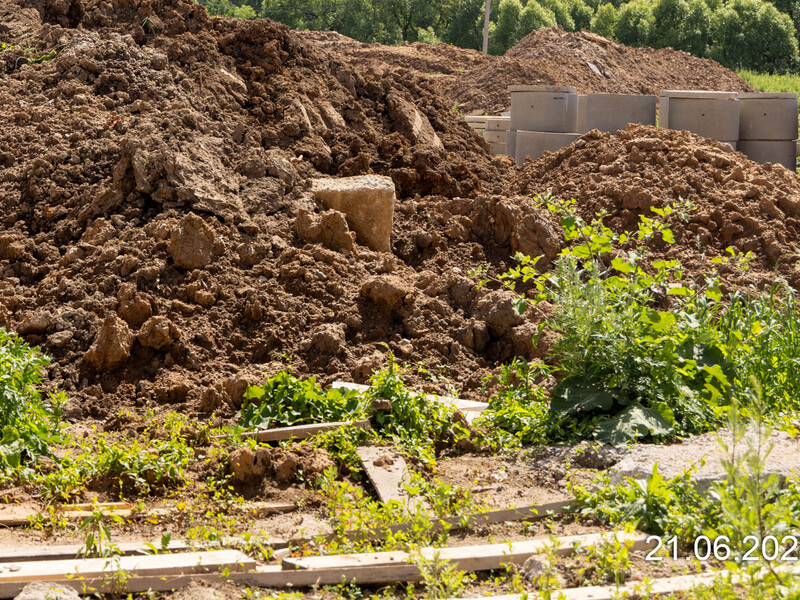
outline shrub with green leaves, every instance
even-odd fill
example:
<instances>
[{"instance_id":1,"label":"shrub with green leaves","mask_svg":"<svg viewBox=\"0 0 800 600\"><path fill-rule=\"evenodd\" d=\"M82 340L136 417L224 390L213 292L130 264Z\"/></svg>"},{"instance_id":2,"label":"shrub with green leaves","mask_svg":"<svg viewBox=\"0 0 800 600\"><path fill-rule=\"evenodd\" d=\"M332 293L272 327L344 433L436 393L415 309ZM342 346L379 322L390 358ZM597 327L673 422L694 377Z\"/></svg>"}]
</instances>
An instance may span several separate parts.
<instances>
[{"instance_id":1,"label":"shrub with green leaves","mask_svg":"<svg viewBox=\"0 0 800 600\"><path fill-rule=\"evenodd\" d=\"M363 418L366 413L366 403L357 391L338 389L323 390L313 377L304 380L294 377L290 371L282 371L267 380L263 386L250 386L244 394L246 404L238 415L240 425L248 429L260 429Z\"/></svg>"},{"instance_id":2,"label":"shrub with green leaves","mask_svg":"<svg viewBox=\"0 0 800 600\"><path fill-rule=\"evenodd\" d=\"M612 3L605 3L600 6L591 20L591 31L603 36L609 37L613 37L617 16L617 10Z\"/></svg>"},{"instance_id":3,"label":"shrub with green leaves","mask_svg":"<svg viewBox=\"0 0 800 600\"><path fill-rule=\"evenodd\" d=\"M49 445L58 439L58 408L64 401L63 395L51 395L49 402L44 401L37 387L41 381L41 373L50 360L37 349L30 347L19 337L0 328L0 433L0 468L19 468L23 462L36 456L49 454Z\"/></svg>"},{"instance_id":4,"label":"shrub with green leaves","mask_svg":"<svg viewBox=\"0 0 800 600\"><path fill-rule=\"evenodd\" d=\"M538 259L517 255L518 266L499 276L499 281L514 291L518 284L532 287L516 304L518 311L545 300L555 308L543 325L560 335L547 356L558 380L546 416L539 401L528 401L526 406L498 397L489 413L495 425L524 441L562 441L590 437L616 445L643 438L662 439L705 432L719 428L733 399L739 399L745 412L749 409L748 393L753 377L762 382L767 405L775 417L798 410L800 393L800 313L790 290L767 297L737 294L725 301L714 275L714 265L733 261L746 269L749 256L730 251L729 256L710 259L709 275L702 281L687 280L678 261L648 258L648 244L655 239L664 245L675 242L667 223L670 218L684 218L691 206L683 204L653 209L654 217L641 216L637 232L618 234L603 224L604 213L588 224L576 214L574 201L560 202L548 197L541 201L560 218L568 246L556 260L552 270L542 273L535 267Z\"/></svg>"}]
</instances>

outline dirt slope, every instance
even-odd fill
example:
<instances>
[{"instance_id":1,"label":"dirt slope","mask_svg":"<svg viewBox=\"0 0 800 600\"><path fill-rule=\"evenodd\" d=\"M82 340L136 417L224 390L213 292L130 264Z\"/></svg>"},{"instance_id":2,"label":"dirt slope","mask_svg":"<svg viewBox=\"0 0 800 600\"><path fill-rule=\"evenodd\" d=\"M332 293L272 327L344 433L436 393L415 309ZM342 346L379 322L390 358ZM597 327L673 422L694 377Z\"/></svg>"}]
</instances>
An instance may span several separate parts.
<instances>
[{"instance_id":1,"label":"dirt slope","mask_svg":"<svg viewBox=\"0 0 800 600\"><path fill-rule=\"evenodd\" d=\"M707 261L713 256L725 256L726 248L733 247L742 253L753 252L752 274L744 279L761 286L772 284L777 273L783 276L795 287L800 287L800 268L797 263L797 252L800 247L800 186L796 174L779 165L758 165L740 153L730 151L728 145L711 141L685 131L661 130L648 126L630 126L612 136L590 132L568 147L525 164L511 189L520 194L546 193L576 199L584 218L590 218L601 210L609 213L607 224L617 230L636 228L640 215L652 216L651 207L662 207L685 199L695 207L684 216L673 215L671 222L676 242L674 246L662 245L658 248L668 257L680 258L692 274L700 275L715 267ZM739 274L738 269L722 268L723 272Z\"/></svg>"},{"instance_id":2,"label":"dirt slope","mask_svg":"<svg viewBox=\"0 0 800 600\"><path fill-rule=\"evenodd\" d=\"M439 84L416 70L373 59L357 64L327 43L317 43L268 20L211 19L191 0L126 0L112 4L98 0L15 0L0 5L0 41L20 46L3 53L0 90L0 325L12 328L53 356L48 383L70 393L69 417L106 417L123 408L168 406L189 412L233 414L247 383L291 361L297 374L362 381L385 359L382 341L402 360L442 367L436 388L443 392L442 373L469 396L496 364L516 354L533 357L546 349L530 347L537 324L515 313L508 293L477 287L468 269L487 263L501 270L516 251L553 259L562 247L557 223L528 197L554 187L564 195L582 191L590 209L618 196L595 189L606 175L606 154L617 160L625 138L586 141L519 170L508 157L489 158L482 141L458 119ZM747 195L760 172L769 184L757 201L787 217L763 221L761 236L733 234L715 244L747 242L758 255L758 269L768 269L775 259L770 234L782 253L794 240L796 188L777 169L770 172L697 137L671 151L651 148L646 175L660 191L650 191L660 202L696 184L698 204L710 193ZM311 177L386 174L396 182L398 198L391 255L343 243L351 234L341 213L320 211L308 189ZM614 185L644 187L632 149ZM675 188L678 160L687 151L697 159L688 158ZM629 225L629 207L620 207L618 225ZM725 224L714 216L718 229L705 225L713 241ZM712 169L696 153L713 153ZM728 178L739 165L746 179ZM664 134L648 130L641 135L659 140ZM41 63L29 60L51 52Z\"/></svg>"},{"instance_id":3,"label":"dirt slope","mask_svg":"<svg viewBox=\"0 0 800 600\"><path fill-rule=\"evenodd\" d=\"M66 390L76 400L69 413L102 416L119 407L171 404L194 410L234 410L246 380L278 367L282 356L290 357L298 373L362 380L380 363L374 343L387 341L406 360L458 365L456 382L477 388L492 356L511 355L512 328L523 322L495 307L484 306L466 269L487 260L491 245L478 244L458 212L439 211L432 217L444 232L429 231L416 214L423 196L467 197L500 190L499 173L508 163L488 157L480 140L450 110L425 79L389 67L353 69L271 21L212 20L191 0L107 2L38 2L19 0L0 7L3 41L58 51L55 59L28 65L23 51L7 56L0 80L0 204L0 271L0 324L14 328L54 357L50 372L52 385ZM358 246L351 252L296 230L298 211L317 211L307 180L320 175L352 175L372 172L392 176L399 192L395 257ZM334 214L319 222L340 238L348 234L344 220ZM495 313L493 334L484 321L472 328L470 318L481 311ZM449 209L466 214L476 207L465 201Z\"/></svg>"},{"instance_id":4,"label":"dirt slope","mask_svg":"<svg viewBox=\"0 0 800 600\"><path fill-rule=\"evenodd\" d=\"M457 102L460 110L466 113L498 113L509 109L508 85L524 84L569 85L577 87L580 93L604 92L621 93L657 94L663 89L694 89L748 91L753 90L732 71L711 60L698 58L672 49L630 48L590 34L567 32L554 27L532 32L501 57L485 56L476 51L457 48L446 44L431 45L415 43L389 47L378 44L364 44L332 32L299 32L303 37L321 44L357 65L384 63L415 71L431 80L450 104Z\"/></svg>"}]
</instances>

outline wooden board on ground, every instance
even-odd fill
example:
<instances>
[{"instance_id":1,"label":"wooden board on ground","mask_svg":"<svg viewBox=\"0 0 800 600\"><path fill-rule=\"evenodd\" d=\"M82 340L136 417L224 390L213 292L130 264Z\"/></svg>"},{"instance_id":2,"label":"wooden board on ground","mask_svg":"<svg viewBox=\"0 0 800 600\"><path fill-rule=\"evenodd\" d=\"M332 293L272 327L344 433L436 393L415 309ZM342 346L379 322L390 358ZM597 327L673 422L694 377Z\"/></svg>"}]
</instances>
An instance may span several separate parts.
<instances>
[{"instance_id":1,"label":"wooden board on ground","mask_svg":"<svg viewBox=\"0 0 800 600\"><path fill-rule=\"evenodd\" d=\"M457 409L465 416L466 420L470 423L476 418L479 413L487 409L489 405L483 402L464 400L450 396L428 394L424 394L427 400L447 405ZM364 392L370 388L366 385L340 381L336 381L330 386L335 389L340 388L354 390Z\"/></svg>"},{"instance_id":2,"label":"wooden board on ground","mask_svg":"<svg viewBox=\"0 0 800 600\"><path fill-rule=\"evenodd\" d=\"M248 574L247 579L254 585L277 586L323 585L339 583L343 578L362 584L420 580L419 568L412 564L410 555L404 552L383 552L300 558L285 558L282 562L284 573L279 573L274 569L259 569ZM550 539L545 538L500 544L437 548L424 548L419 551L423 558L431 560L436 552L442 561L447 560L460 570L472 571L495 570L508 563L521 564L531 556L543 553L552 543ZM570 555L577 546L587 547L598 544L616 535L618 539L631 542L633 550L649 548L644 535L618 533L614 534L593 534L558 538L557 554ZM265 583L254 583L259 580Z\"/></svg>"},{"instance_id":3,"label":"wooden board on ground","mask_svg":"<svg viewBox=\"0 0 800 600\"><path fill-rule=\"evenodd\" d=\"M382 502L397 501L405 505L410 509L427 508L427 503L421 500L416 499L409 495L405 485L410 483L410 473L404 458L391 447L358 447L357 452L365 471L373 485L379 498Z\"/></svg>"},{"instance_id":4,"label":"wooden board on ground","mask_svg":"<svg viewBox=\"0 0 800 600\"><path fill-rule=\"evenodd\" d=\"M370 423L368 419L356 420L311 424L270 429L261 431L247 432L240 435L244 439L254 438L259 442L266 442L292 440L302 440L322 432L331 431L339 428L345 426L353 428L370 429Z\"/></svg>"},{"instance_id":5,"label":"wooden board on ground","mask_svg":"<svg viewBox=\"0 0 800 600\"><path fill-rule=\"evenodd\" d=\"M20 547L0 550L0 564L37 561L75 559L83 548L84 544L65 544L63 545L51 545ZM230 548L235 548L249 543L240 537L227 537L218 542L202 542L192 543L181 540L171 540L164 551L172 553L207 551L211 549ZM129 542L122 542L115 545L121 556L150 554L154 547L162 553L161 540L154 540L150 542L143 541ZM277 539L260 540L263 545L276 549L285 549L288 545L287 540Z\"/></svg>"},{"instance_id":6,"label":"wooden board on ground","mask_svg":"<svg viewBox=\"0 0 800 600\"><path fill-rule=\"evenodd\" d=\"M7 598L15 596L27 583L38 581L55 582L81 590L103 593L115 590L115 586L131 592L131 581L141 578L155 582L160 579L166 581L170 579L192 574L214 574L253 571L257 565L253 559L236 550L221 550L219 551L140 556L123 556L116 559L105 558L43 561L16 564L8 563L0 565L0 597ZM114 582L114 573L123 573L131 580Z\"/></svg>"},{"instance_id":7,"label":"wooden board on ground","mask_svg":"<svg viewBox=\"0 0 800 600\"><path fill-rule=\"evenodd\" d=\"M37 516L45 513L45 509L29 505L15 505L0 505L0 527L13 527L29 525ZM148 509L141 511L126 503L113 503L131 508L114 508L102 510L104 518L119 517L125 519L139 519L165 517L169 517L181 512L177 507L165 506ZM231 510L244 514L255 516L264 516L281 513L290 512L297 510L297 505L293 503L280 503L252 502L234 506ZM61 518L73 521L85 519L94 515L94 509L88 510L83 509L94 505L62 505L54 508ZM102 504L96 506L102 508Z\"/></svg>"}]
</instances>

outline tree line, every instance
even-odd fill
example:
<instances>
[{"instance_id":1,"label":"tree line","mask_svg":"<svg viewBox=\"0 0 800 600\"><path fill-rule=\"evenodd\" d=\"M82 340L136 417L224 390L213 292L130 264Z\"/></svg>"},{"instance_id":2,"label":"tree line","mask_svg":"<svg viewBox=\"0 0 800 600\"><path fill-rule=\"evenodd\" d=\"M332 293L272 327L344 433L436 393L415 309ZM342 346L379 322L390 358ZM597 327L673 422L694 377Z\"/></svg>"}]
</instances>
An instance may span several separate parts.
<instances>
[{"instance_id":1,"label":"tree line","mask_svg":"<svg viewBox=\"0 0 800 600\"><path fill-rule=\"evenodd\" d=\"M775 73L791 72L799 67L798 36L800 29L800 0L492 0L489 53L501 55L534 29L556 26L568 31L587 29L629 46L672 47L700 57L713 58L729 68ZM267 17L284 23L295 29L331 30L366 43L398 44L404 41L432 43L444 42L464 48L481 49L485 0L198 0L214 15L248 18Z\"/></svg>"}]
</instances>

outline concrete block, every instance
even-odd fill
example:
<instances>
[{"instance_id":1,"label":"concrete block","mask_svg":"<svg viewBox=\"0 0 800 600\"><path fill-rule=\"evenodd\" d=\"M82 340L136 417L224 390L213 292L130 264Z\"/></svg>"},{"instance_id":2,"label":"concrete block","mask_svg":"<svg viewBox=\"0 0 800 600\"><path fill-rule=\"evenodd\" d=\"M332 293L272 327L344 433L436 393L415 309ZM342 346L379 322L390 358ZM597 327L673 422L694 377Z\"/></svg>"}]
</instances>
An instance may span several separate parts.
<instances>
[{"instance_id":1,"label":"concrete block","mask_svg":"<svg viewBox=\"0 0 800 600\"><path fill-rule=\"evenodd\" d=\"M798 128L798 97L796 93L739 93L740 114L739 127L739 140L793 140L797 138Z\"/></svg>"},{"instance_id":2,"label":"concrete block","mask_svg":"<svg viewBox=\"0 0 800 600\"><path fill-rule=\"evenodd\" d=\"M577 133L560 133L518 130L516 133L515 148L515 160L519 165L523 164L526 157L536 159L546 152L554 152L578 139L582 135Z\"/></svg>"},{"instance_id":3,"label":"concrete block","mask_svg":"<svg viewBox=\"0 0 800 600\"><path fill-rule=\"evenodd\" d=\"M507 139L507 131L496 131L486 130L483 134L484 140L488 143L501 143L505 146Z\"/></svg>"},{"instance_id":4,"label":"concrete block","mask_svg":"<svg viewBox=\"0 0 800 600\"><path fill-rule=\"evenodd\" d=\"M718 433L711 433L695 436L681 442L667 446L656 444L638 444L623 452L623 459L611 469L612 483L616 484L624 482L627 477L638 479L646 479L652 472L654 464L658 464L660 474L666 478L673 478L692 466L697 467L697 471L692 477L693 484L701 491L706 490L716 481L725 480L727 476L721 462L726 456L717 439L718 434L727 444L732 445L732 437L729 431L723 430ZM768 442L775 445L766 460L765 475L775 474L782 478L798 473L800 469L800 439L793 438L784 432L774 432ZM747 442L755 443L756 432L750 431L747 435L747 439L739 442L736 447L737 455L747 450Z\"/></svg>"},{"instance_id":5,"label":"concrete block","mask_svg":"<svg viewBox=\"0 0 800 600\"><path fill-rule=\"evenodd\" d=\"M311 190L315 196L327 208L337 210L345 214L348 225L355 233L361 243L376 251L391 252L391 237L395 199L395 187L391 178L377 175L364 175L344 178L322 178L312 180Z\"/></svg>"},{"instance_id":6,"label":"concrete block","mask_svg":"<svg viewBox=\"0 0 800 600\"><path fill-rule=\"evenodd\" d=\"M576 131L577 123L577 111L578 97L576 88L568 86L510 86L511 108L510 129L519 130L563 133Z\"/></svg>"},{"instance_id":7,"label":"concrete block","mask_svg":"<svg viewBox=\"0 0 800 600\"><path fill-rule=\"evenodd\" d=\"M578 112L577 131L583 133L595 129L606 132L614 132L620 129L624 129L630 123L655 125L656 119L656 96L652 95L617 94L597 94L579 95L578 104Z\"/></svg>"},{"instance_id":8,"label":"concrete block","mask_svg":"<svg viewBox=\"0 0 800 600\"><path fill-rule=\"evenodd\" d=\"M497 155L506 154L506 143L490 143L490 155Z\"/></svg>"},{"instance_id":9,"label":"concrete block","mask_svg":"<svg viewBox=\"0 0 800 600\"><path fill-rule=\"evenodd\" d=\"M517 133L516 130L509 130L507 135L506 150L505 154L510 156L515 157L516 153L516 137Z\"/></svg>"},{"instance_id":10,"label":"concrete block","mask_svg":"<svg viewBox=\"0 0 800 600\"><path fill-rule=\"evenodd\" d=\"M486 125L486 129L492 131L508 131L510 128L510 117L501 117L497 116L495 117L487 117Z\"/></svg>"},{"instance_id":11,"label":"concrete block","mask_svg":"<svg viewBox=\"0 0 800 600\"><path fill-rule=\"evenodd\" d=\"M702 136L717 140L737 140L739 135L739 102L735 92L671 91L661 91L659 105L659 127L680 130L687 130Z\"/></svg>"},{"instance_id":12,"label":"concrete block","mask_svg":"<svg viewBox=\"0 0 800 600\"><path fill-rule=\"evenodd\" d=\"M797 142L794 140L783 141L779 140L740 140L738 144L738 150L748 156L751 160L761 163L769 162L775 164L780 164L791 170L795 170L797 156Z\"/></svg>"}]
</instances>

